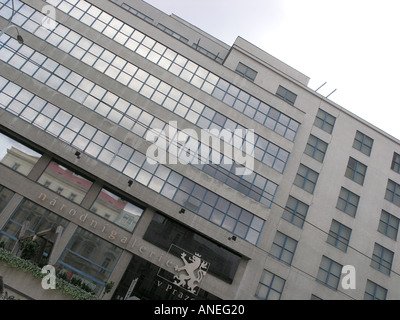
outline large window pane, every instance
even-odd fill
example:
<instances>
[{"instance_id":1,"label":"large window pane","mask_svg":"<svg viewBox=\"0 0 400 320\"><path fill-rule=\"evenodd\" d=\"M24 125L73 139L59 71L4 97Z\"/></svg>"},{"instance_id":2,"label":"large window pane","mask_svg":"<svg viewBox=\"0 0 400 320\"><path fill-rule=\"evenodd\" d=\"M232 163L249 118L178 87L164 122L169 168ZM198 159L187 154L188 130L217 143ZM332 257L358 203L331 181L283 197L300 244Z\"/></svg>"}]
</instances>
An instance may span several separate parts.
<instances>
[{"instance_id":1,"label":"large window pane","mask_svg":"<svg viewBox=\"0 0 400 320\"><path fill-rule=\"evenodd\" d=\"M8 221L0 232L0 243L3 242L7 250L12 250L16 242L21 230L23 224L28 221L29 223L26 231L25 236L36 234L37 232L51 229L52 231L42 237L49 242L45 249L44 257L47 257L51 250L51 246L55 241L55 231L58 226L62 226L64 228L68 225L69 221L25 198L20 204L12 216Z\"/></svg>"},{"instance_id":2,"label":"large window pane","mask_svg":"<svg viewBox=\"0 0 400 320\"><path fill-rule=\"evenodd\" d=\"M99 294L103 288L116 264L122 252L122 249L81 228L78 228L75 234L67 246L58 262L62 267L61 271L67 272L75 277L84 281L92 289L95 294Z\"/></svg>"},{"instance_id":3,"label":"large window pane","mask_svg":"<svg viewBox=\"0 0 400 320\"><path fill-rule=\"evenodd\" d=\"M10 190L9 189L4 187L5 186L0 185L0 214L14 194L14 192Z\"/></svg>"},{"instance_id":4,"label":"large window pane","mask_svg":"<svg viewBox=\"0 0 400 320\"><path fill-rule=\"evenodd\" d=\"M101 216L113 222L129 231L133 231L138 221L144 210L143 208L131 202L126 200L119 196L103 188L96 199L90 210Z\"/></svg>"},{"instance_id":5,"label":"large window pane","mask_svg":"<svg viewBox=\"0 0 400 320\"><path fill-rule=\"evenodd\" d=\"M81 203L86 194L92 185L94 183L77 173L61 165L56 162L52 161L48 166L37 182L76 203Z\"/></svg>"},{"instance_id":6,"label":"large window pane","mask_svg":"<svg viewBox=\"0 0 400 320\"><path fill-rule=\"evenodd\" d=\"M41 154L31 149L11 138L1 133L0 134L0 162L5 165L18 172L24 175L28 175L41 156Z\"/></svg>"}]
</instances>

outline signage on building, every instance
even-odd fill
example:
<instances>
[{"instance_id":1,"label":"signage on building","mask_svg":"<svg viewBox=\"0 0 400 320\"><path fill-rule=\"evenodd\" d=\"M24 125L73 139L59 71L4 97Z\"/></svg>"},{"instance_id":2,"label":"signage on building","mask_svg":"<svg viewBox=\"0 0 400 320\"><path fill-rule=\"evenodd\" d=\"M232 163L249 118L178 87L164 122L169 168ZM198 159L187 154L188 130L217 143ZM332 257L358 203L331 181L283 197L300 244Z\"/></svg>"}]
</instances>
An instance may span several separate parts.
<instances>
[{"instance_id":1,"label":"signage on building","mask_svg":"<svg viewBox=\"0 0 400 320\"><path fill-rule=\"evenodd\" d=\"M166 277L160 273L161 267L157 275L181 289L185 290L194 295L197 295L200 289L201 283L207 273L209 267L209 263L202 259L200 254L196 253L191 253L171 243L170 250L168 251L169 255L173 251L175 254L180 251L180 255L181 260L180 264L174 266L174 273L172 278Z\"/></svg>"}]
</instances>

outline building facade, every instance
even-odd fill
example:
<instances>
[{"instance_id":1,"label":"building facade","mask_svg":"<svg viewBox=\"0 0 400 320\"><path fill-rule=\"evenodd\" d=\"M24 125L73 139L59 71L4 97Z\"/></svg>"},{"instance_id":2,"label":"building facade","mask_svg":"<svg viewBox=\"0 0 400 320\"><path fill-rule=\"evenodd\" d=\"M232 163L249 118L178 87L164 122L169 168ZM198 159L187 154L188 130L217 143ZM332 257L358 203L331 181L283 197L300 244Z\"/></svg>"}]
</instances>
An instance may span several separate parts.
<instances>
[{"instance_id":1,"label":"building facade","mask_svg":"<svg viewBox=\"0 0 400 320\"><path fill-rule=\"evenodd\" d=\"M0 53L0 245L18 255L21 236L42 235L43 260L68 277L80 279L101 299L233 299L258 300L287 299L400 299L400 279L398 234L400 211L400 146L399 141L307 87L310 78L239 37L231 47L174 15L169 16L140 0L0 0L0 28L15 25L1 36ZM28 287L21 297L33 298L36 288ZM8 289L12 290L14 279L3 278ZM102 294L111 281L114 285L109 293Z\"/></svg>"}]
</instances>

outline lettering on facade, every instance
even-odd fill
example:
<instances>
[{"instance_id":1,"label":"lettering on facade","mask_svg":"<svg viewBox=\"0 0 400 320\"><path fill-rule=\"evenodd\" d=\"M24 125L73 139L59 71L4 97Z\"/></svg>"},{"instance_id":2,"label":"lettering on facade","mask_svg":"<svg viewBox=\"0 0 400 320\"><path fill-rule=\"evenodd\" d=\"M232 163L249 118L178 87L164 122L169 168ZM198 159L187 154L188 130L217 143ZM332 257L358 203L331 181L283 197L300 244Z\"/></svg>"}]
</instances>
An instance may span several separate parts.
<instances>
[{"instance_id":1,"label":"lettering on facade","mask_svg":"<svg viewBox=\"0 0 400 320\"><path fill-rule=\"evenodd\" d=\"M74 218L86 226L88 230L93 229L105 234L106 238L110 241L114 241L118 238L119 242L122 244L126 244L129 238L125 236L118 236L119 234L114 228L113 230L111 225L107 223L102 224L97 220L93 218L89 218L89 213L81 213L76 210L78 209L70 208L65 204L60 202L59 198L48 198L46 193L39 193L38 199L43 202L47 202L48 206L53 207L53 211L56 213L61 213L65 216L73 217Z\"/></svg>"},{"instance_id":2,"label":"lettering on facade","mask_svg":"<svg viewBox=\"0 0 400 320\"><path fill-rule=\"evenodd\" d=\"M145 245L138 243L138 239L132 238L132 241L128 249L132 250L136 248L135 252L154 261L162 264L165 269L172 273L172 278L168 279L159 274L162 269L161 267L157 276L167 281L154 280L157 287L165 286L165 291L183 300L192 299L191 296L178 289L182 289L193 295L197 295L200 289L200 285L206 274L209 267L209 263L202 259L200 254L196 253L190 253L180 248L173 244L171 245L167 255L163 254L157 254L153 251L149 250ZM68 215L83 224L88 230L92 229L105 234L106 238L111 241L117 240L122 244L126 244L129 238L125 236L119 236L118 232L111 227L109 223L104 223L89 216L89 213L81 213L76 209L70 208L65 204L60 202L59 198L50 198L44 193L40 193L38 199L42 202L46 202L48 206L52 207L55 213L61 213L65 216ZM177 258L169 252L173 249L175 253L179 251L181 260L178 264L176 262Z\"/></svg>"}]
</instances>

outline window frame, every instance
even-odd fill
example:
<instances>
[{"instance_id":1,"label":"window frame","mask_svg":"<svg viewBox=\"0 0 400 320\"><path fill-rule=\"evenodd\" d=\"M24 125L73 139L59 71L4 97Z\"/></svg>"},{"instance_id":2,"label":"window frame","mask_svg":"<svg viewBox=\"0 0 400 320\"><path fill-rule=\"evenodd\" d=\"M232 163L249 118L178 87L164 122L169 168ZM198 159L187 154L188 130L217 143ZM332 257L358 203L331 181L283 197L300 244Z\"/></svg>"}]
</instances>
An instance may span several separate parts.
<instances>
[{"instance_id":1,"label":"window frame","mask_svg":"<svg viewBox=\"0 0 400 320\"><path fill-rule=\"evenodd\" d=\"M260 300L270 300L269 298L272 291L278 293L279 295L279 301L280 299L286 283L286 280L269 271L265 269L264 269L261 277L259 281L257 289L255 295L256 298ZM262 286L266 287L267 288L267 292L264 298L258 295L259 291ZM271 280L268 284L261 281L263 281L265 277L265 276L268 272L269 275L272 275ZM275 280L279 280L281 283L281 291L280 291L275 287L273 286L275 285L276 287L276 283L274 284Z\"/></svg>"},{"instance_id":2,"label":"window frame","mask_svg":"<svg viewBox=\"0 0 400 320\"><path fill-rule=\"evenodd\" d=\"M323 255L321 259L321 261L316 280L317 281L322 284L336 291L337 291L339 284L341 276L341 273L343 266L335 261ZM331 276L335 277L336 279L336 285L334 286L330 285L329 282ZM331 272L333 267L340 267L340 271L339 274L335 274ZM329 266L327 270L321 266L329 262ZM323 277L325 279L320 279Z\"/></svg>"},{"instance_id":3,"label":"window frame","mask_svg":"<svg viewBox=\"0 0 400 320\"><path fill-rule=\"evenodd\" d=\"M301 163L298 170L294 181L294 185L295 185L309 193L312 194L314 193L317 182L318 181L319 173ZM315 181L310 179L310 175L316 177ZM303 171L306 170L304 176L302 171ZM311 187L311 190L309 190L309 187Z\"/></svg>"},{"instance_id":4,"label":"window frame","mask_svg":"<svg viewBox=\"0 0 400 320\"><path fill-rule=\"evenodd\" d=\"M379 222L377 231L385 235L389 238L397 242L397 238L400 225L400 219L385 210L381 210L381 216ZM389 232L390 228L391 228L396 231L394 237L390 236L391 232ZM387 216L387 221L383 220L384 216ZM392 222L392 221L394 221L394 226ZM382 229L384 229L384 233L383 231Z\"/></svg>"},{"instance_id":5,"label":"window frame","mask_svg":"<svg viewBox=\"0 0 400 320\"><path fill-rule=\"evenodd\" d=\"M239 62L235 70L238 73L247 79L251 81L254 81L258 74L259 73L255 70L240 62Z\"/></svg>"},{"instance_id":6,"label":"window frame","mask_svg":"<svg viewBox=\"0 0 400 320\"><path fill-rule=\"evenodd\" d=\"M375 269L386 275L390 276L392 269L393 260L394 256L394 252L377 243L375 243L372 255L371 260L370 266ZM390 260L387 259L387 254L389 254L390 258ZM383 265L388 263L389 267L385 265Z\"/></svg>"},{"instance_id":7,"label":"window frame","mask_svg":"<svg viewBox=\"0 0 400 320\"><path fill-rule=\"evenodd\" d=\"M321 109L319 109L316 116L314 123L314 127L315 126L330 134L332 134L335 125L336 119L336 117Z\"/></svg>"},{"instance_id":8,"label":"window frame","mask_svg":"<svg viewBox=\"0 0 400 320\"><path fill-rule=\"evenodd\" d=\"M349 157L349 160L346 169L345 173L345 177L346 177L358 184L362 186L364 185L366 175L368 166L364 164L356 159L352 157Z\"/></svg>"},{"instance_id":9,"label":"window frame","mask_svg":"<svg viewBox=\"0 0 400 320\"><path fill-rule=\"evenodd\" d=\"M294 239L279 231L277 231L272 245L270 250L269 255L290 266L292 263L295 253L297 247L298 241ZM288 248L288 246L293 247L293 250ZM283 239L283 243L282 244L280 240ZM278 252L276 252L275 254L276 248ZM279 236L281 239L278 239Z\"/></svg>"},{"instance_id":10,"label":"window frame","mask_svg":"<svg viewBox=\"0 0 400 320\"><path fill-rule=\"evenodd\" d=\"M277 90L276 95L277 96L285 101L290 104L293 105L295 104L297 98L297 94L280 85L279 86Z\"/></svg>"},{"instance_id":11,"label":"window frame","mask_svg":"<svg viewBox=\"0 0 400 320\"><path fill-rule=\"evenodd\" d=\"M296 226L302 229L308 212L309 206L305 203L297 199L290 195L286 204L285 209L282 215L282 218L287 221ZM296 204L295 205L294 208L291 207L292 203ZM300 212L300 208L302 212L304 208L306 213Z\"/></svg>"},{"instance_id":12,"label":"window frame","mask_svg":"<svg viewBox=\"0 0 400 320\"><path fill-rule=\"evenodd\" d=\"M391 202L395 205L399 207L400 207L400 185L398 184L394 181L390 179L389 178L385 194L385 199ZM391 190L392 188L393 186L393 190Z\"/></svg>"},{"instance_id":13,"label":"window frame","mask_svg":"<svg viewBox=\"0 0 400 320\"><path fill-rule=\"evenodd\" d=\"M336 207L339 210L349 215L354 218L356 216L359 203L361 197L351 191L343 187L342 187L340 191ZM340 201L345 203L344 210L342 210L342 209L339 205ZM352 197L356 197L357 199L357 204L352 203ZM354 214L347 209L351 208L349 207L354 208ZM342 193L343 193L346 192L347 198L342 197Z\"/></svg>"},{"instance_id":14,"label":"window frame","mask_svg":"<svg viewBox=\"0 0 400 320\"><path fill-rule=\"evenodd\" d=\"M356 133L353 143L353 148L359 151L368 156L370 156L372 151L374 141L375 140L363 133L357 130Z\"/></svg>"},{"instance_id":15,"label":"window frame","mask_svg":"<svg viewBox=\"0 0 400 320\"><path fill-rule=\"evenodd\" d=\"M352 230L352 229L346 226L338 221L334 219L332 219L332 221L331 225L327 239L327 243L328 243L340 250L344 252L347 252L347 248L348 248L351 236ZM335 229L338 228L338 230Z\"/></svg>"},{"instance_id":16,"label":"window frame","mask_svg":"<svg viewBox=\"0 0 400 320\"><path fill-rule=\"evenodd\" d=\"M364 294L364 300L381 300L376 298L377 294L377 291L380 290L384 293L384 299L382 299L382 300L386 300L388 290L385 288L368 279L367 280L366 286ZM373 293L367 291L369 287L369 283L371 287L372 285L373 287ZM366 296L369 296L373 298L371 299L366 299Z\"/></svg>"},{"instance_id":17,"label":"window frame","mask_svg":"<svg viewBox=\"0 0 400 320\"><path fill-rule=\"evenodd\" d=\"M395 152L394 152L392 160L391 169L396 172L399 173L400 173L400 154L399 154Z\"/></svg>"},{"instance_id":18,"label":"window frame","mask_svg":"<svg viewBox=\"0 0 400 320\"><path fill-rule=\"evenodd\" d=\"M315 136L311 134L310 134L304 153L313 158L319 162L323 163L327 151L328 145L328 143L327 143ZM317 157L317 154L321 156ZM315 146L314 144L315 141Z\"/></svg>"}]
</instances>

